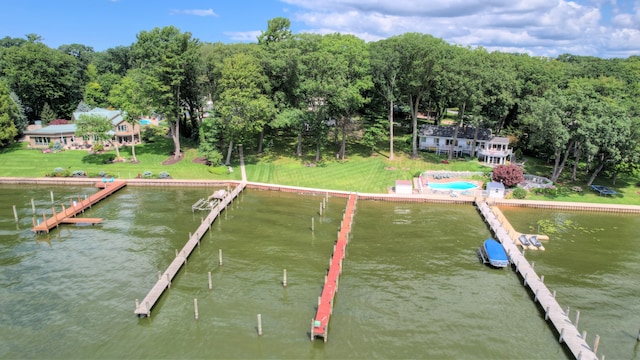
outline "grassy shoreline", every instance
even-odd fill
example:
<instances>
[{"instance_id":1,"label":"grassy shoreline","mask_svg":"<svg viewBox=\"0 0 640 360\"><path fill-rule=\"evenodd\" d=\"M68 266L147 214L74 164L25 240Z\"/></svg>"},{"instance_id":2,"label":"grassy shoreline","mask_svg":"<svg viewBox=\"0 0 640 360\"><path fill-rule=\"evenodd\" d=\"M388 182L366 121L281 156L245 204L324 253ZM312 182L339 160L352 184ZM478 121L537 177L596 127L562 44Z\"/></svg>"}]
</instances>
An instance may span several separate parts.
<instances>
[{"instance_id":1,"label":"grassy shoreline","mask_svg":"<svg viewBox=\"0 0 640 360\"><path fill-rule=\"evenodd\" d=\"M271 153L256 155L245 149L245 166L248 180L263 183L366 193L387 193L397 180L411 180L425 170L466 171L475 171L488 173L491 169L470 158L443 163L443 157L421 151L419 159L412 159L399 151L391 162L383 151L372 155L355 152L345 161L332 160L315 163L311 157L297 157ZM69 173L81 170L91 177L97 177L101 173L121 179L132 179L149 172L156 179L161 172L168 173L173 179L188 180L240 181L239 159L232 159L232 167L238 171L228 172L226 167L209 167L199 162L196 149L185 147L183 160L170 165L162 165L170 156L172 145L167 141L135 146L137 163L127 162L112 163L108 160L116 156L114 151L96 154L81 150L70 150L54 153L46 153L28 148L23 144L16 144L0 151L0 177L24 178L40 178L54 175L54 169L60 168ZM527 200L544 200L639 205L640 201L640 188L636 187L640 181L632 177L620 177L615 185L602 178L596 183L612 187L618 192L618 196L600 196L585 186L584 178L574 182L563 182L559 187L565 189L554 196L529 194ZM550 171L548 166L534 159L528 159L525 171L543 176ZM131 160L131 147L120 148L120 156ZM583 192L567 191L575 186L583 186Z\"/></svg>"}]
</instances>

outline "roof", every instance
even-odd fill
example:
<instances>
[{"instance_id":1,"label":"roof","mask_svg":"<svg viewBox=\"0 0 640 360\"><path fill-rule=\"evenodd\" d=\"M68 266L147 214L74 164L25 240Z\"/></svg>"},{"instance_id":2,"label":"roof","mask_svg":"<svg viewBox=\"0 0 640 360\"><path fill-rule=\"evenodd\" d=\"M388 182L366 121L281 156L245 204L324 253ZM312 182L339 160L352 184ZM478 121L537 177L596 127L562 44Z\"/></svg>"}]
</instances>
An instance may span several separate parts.
<instances>
[{"instance_id":1,"label":"roof","mask_svg":"<svg viewBox=\"0 0 640 360\"><path fill-rule=\"evenodd\" d=\"M454 138L455 126L426 125L422 125L420 129L420 135L423 136L437 137L448 138ZM476 128L467 126L458 129L457 139L474 139L475 132ZM490 129L479 128L477 140L484 141L491 140L493 137Z\"/></svg>"},{"instance_id":2,"label":"roof","mask_svg":"<svg viewBox=\"0 0 640 360\"><path fill-rule=\"evenodd\" d=\"M492 181L487 183L487 189L491 188L500 189L504 189L505 187L503 183L499 182Z\"/></svg>"},{"instance_id":3,"label":"roof","mask_svg":"<svg viewBox=\"0 0 640 360\"><path fill-rule=\"evenodd\" d=\"M113 125L117 125L121 123L124 119L122 115L125 112L118 110L111 110L97 107L89 111L84 112L78 111L73 113L72 119L77 120L83 115L100 115L105 117L111 121Z\"/></svg>"},{"instance_id":4,"label":"roof","mask_svg":"<svg viewBox=\"0 0 640 360\"><path fill-rule=\"evenodd\" d=\"M37 129L25 131L25 135L55 135L70 134L74 134L76 130L76 124L64 124L62 125L52 125Z\"/></svg>"},{"instance_id":5,"label":"roof","mask_svg":"<svg viewBox=\"0 0 640 360\"><path fill-rule=\"evenodd\" d=\"M413 185L411 181L409 180L396 180L396 186L400 185L405 186L411 186Z\"/></svg>"},{"instance_id":6,"label":"roof","mask_svg":"<svg viewBox=\"0 0 640 360\"><path fill-rule=\"evenodd\" d=\"M490 140L490 143L495 144L502 144L509 145L510 141L509 142L509 138L505 137L495 137Z\"/></svg>"}]
</instances>

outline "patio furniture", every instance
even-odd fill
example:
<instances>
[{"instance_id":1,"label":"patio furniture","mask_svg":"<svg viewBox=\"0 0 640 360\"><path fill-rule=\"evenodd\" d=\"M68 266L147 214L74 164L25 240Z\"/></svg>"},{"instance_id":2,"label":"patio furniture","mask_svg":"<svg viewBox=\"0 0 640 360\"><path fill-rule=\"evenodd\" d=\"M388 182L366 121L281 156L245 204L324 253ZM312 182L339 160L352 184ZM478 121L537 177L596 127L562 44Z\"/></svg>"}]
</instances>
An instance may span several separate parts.
<instances>
[{"instance_id":1,"label":"patio furniture","mask_svg":"<svg viewBox=\"0 0 640 360\"><path fill-rule=\"evenodd\" d=\"M606 186L600 185L591 185L591 188L595 191L599 193L599 195L603 196L608 195L615 195L618 193L617 192L610 188Z\"/></svg>"}]
</instances>

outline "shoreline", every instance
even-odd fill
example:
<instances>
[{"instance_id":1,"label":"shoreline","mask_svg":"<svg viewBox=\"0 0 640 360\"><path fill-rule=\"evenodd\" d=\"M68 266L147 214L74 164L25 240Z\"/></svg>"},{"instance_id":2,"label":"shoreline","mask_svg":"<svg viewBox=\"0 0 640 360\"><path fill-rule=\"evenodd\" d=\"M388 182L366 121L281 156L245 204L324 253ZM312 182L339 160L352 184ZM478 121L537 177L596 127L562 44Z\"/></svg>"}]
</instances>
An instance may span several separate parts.
<instances>
[{"instance_id":1,"label":"shoreline","mask_svg":"<svg viewBox=\"0 0 640 360\"><path fill-rule=\"evenodd\" d=\"M640 214L640 205L603 204L553 201L506 199L491 198L486 198L487 203L491 206L518 207L575 211ZM402 202L444 203L455 204L473 204L481 197L461 195L455 198L445 194L433 194L415 193L410 195L389 193L358 193L358 197L363 200ZM199 187L237 185L243 181L235 180L196 180L174 179L126 179L126 184L133 186L164 187ZM35 178L13 177L0 177L0 184L29 185L94 185L100 182L102 178L66 177L47 177ZM254 182L246 182L247 188L260 190L290 192L314 195L326 195L346 198L352 192L348 191L327 189L311 188Z\"/></svg>"}]
</instances>

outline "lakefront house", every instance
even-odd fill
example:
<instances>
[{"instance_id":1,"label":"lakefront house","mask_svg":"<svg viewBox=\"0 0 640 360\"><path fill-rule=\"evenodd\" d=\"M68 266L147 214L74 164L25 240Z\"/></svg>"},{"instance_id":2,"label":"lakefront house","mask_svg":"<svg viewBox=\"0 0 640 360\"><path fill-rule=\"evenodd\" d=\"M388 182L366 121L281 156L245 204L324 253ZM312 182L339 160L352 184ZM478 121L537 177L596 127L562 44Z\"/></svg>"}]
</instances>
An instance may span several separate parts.
<instances>
[{"instance_id":1,"label":"lakefront house","mask_svg":"<svg viewBox=\"0 0 640 360\"><path fill-rule=\"evenodd\" d=\"M501 137L493 136L490 129L478 128L467 126L458 128L457 136L454 139L455 126L427 125L422 125L419 132L419 149L424 150L434 151L438 154L448 154L451 150L454 156L471 155L475 151L475 155L481 161L489 165L502 165L512 160L513 152L509 145L509 139L505 137Z\"/></svg>"}]
</instances>

